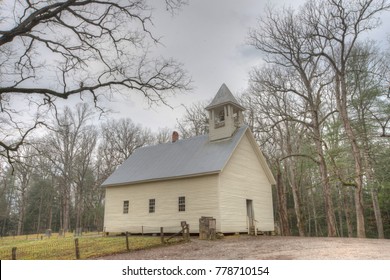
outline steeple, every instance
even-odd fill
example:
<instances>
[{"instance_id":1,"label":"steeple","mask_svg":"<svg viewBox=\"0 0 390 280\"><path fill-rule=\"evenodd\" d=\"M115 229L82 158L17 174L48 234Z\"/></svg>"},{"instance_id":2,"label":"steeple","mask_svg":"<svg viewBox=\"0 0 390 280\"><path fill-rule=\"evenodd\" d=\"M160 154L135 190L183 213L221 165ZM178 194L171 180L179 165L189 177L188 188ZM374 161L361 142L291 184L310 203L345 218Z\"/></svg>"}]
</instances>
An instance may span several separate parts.
<instances>
[{"instance_id":1,"label":"steeple","mask_svg":"<svg viewBox=\"0 0 390 280\"><path fill-rule=\"evenodd\" d=\"M234 134L235 130L243 124L243 116L242 112L246 109L240 105L228 88L225 84L222 84L216 95L210 104L205 108L209 113L209 140L214 141L229 138Z\"/></svg>"}]
</instances>

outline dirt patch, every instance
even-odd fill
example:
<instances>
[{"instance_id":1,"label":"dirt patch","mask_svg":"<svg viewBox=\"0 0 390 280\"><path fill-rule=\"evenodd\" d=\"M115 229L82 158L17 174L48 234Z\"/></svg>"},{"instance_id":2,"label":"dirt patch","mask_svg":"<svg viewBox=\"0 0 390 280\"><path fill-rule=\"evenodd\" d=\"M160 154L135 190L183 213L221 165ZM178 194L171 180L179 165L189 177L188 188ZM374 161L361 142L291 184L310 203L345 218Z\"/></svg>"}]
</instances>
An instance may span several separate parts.
<instances>
[{"instance_id":1,"label":"dirt patch","mask_svg":"<svg viewBox=\"0 0 390 280\"><path fill-rule=\"evenodd\" d=\"M168 246L131 252L103 257L98 259L121 260L140 260L144 259L167 260L188 260L226 259L238 260L242 259L285 260L324 260L328 259L335 260L339 259L350 260L390 260L390 240L347 238L284 237L276 236L252 236L243 235L239 236L233 236L214 241L205 241L194 238L189 242Z\"/></svg>"}]
</instances>

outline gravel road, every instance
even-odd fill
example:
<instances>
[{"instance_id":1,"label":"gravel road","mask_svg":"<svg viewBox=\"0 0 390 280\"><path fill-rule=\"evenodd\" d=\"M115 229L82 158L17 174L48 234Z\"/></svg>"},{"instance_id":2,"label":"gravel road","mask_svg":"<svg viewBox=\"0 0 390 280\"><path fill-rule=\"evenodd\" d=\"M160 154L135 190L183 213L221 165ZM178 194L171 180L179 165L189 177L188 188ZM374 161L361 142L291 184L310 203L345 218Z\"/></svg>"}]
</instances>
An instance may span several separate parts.
<instances>
[{"instance_id":1,"label":"gravel road","mask_svg":"<svg viewBox=\"0 0 390 280\"><path fill-rule=\"evenodd\" d=\"M336 260L340 259L345 260L390 260L390 240L347 238L327 238L305 237L256 236L239 235L241 236L232 236L213 241L198 240L197 238L192 238L190 242L166 246L103 257L98 259L119 260L140 260L145 259L166 260L194 260L221 259L226 260L231 259L236 260L243 259L258 260L256 259L271 260L288 260L292 259L297 260Z\"/></svg>"}]
</instances>

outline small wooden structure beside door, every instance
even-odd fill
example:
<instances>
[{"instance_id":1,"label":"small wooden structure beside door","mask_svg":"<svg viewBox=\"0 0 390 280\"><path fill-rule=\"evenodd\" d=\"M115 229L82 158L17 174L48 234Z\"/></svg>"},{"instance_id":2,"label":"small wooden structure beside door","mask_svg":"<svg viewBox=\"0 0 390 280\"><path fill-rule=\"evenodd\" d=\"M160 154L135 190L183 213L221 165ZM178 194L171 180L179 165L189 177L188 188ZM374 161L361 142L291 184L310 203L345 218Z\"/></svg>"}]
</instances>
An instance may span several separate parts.
<instances>
[{"instance_id":1,"label":"small wooden structure beside door","mask_svg":"<svg viewBox=\"0 0 390 280\"><path fill-rule=\"evenodd\" d=\"M254 213L253 205L253 201L249 199L247 199L246 202L247 213L248 229L248 234L257 235L256 224Z\"/></svg>"}]
</instances>

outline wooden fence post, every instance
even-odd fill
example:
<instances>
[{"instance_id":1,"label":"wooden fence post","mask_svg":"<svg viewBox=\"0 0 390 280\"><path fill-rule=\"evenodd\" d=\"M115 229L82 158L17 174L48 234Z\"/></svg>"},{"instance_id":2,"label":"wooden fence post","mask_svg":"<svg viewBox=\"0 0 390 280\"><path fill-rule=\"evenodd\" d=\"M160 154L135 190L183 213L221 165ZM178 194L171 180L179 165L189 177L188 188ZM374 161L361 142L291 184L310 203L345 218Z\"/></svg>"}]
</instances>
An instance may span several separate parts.
<instances>
[{"instance_id":1,"label":"wooden fence post","mask_svg":"<svg viewBox=\"0 0 390 280\"><path fill-rule=\"evenodd\" d=\"M186 228L186 224L187 225L186 221L181 221L182 232L182 236L183 240L186 240L186 230L185 232Z\"/></svg>"},{"instance_id":2,"label":"wooden fence post","mask_svg":"<svg viewBox=\"0 0 390 280\"><path fill-rule=\"evenodd\" d=\"M129 239L128 238L129 234L127 230L126 233L126 247L127 251L130 251L129 244Z\"/></svg>"},{"instance_id":3,"label":"wooden fence post","mask_svg":"<svg viewBox=\"0 0 390 280\"><path fill-rule=\"evenodd\" d=\"M13 247L12 250L12 260L16 260L16 253L17 247Z\"/></svg>"},{"instance_id":4,"label":"wooden fence post","mask_svg":"<svg viewBox=\"0 0 390 280\"><path fill-rule=\"evenodd\" d=\"M186 224L186 241L189 241L190 239L190 235L189 224Z\"/></svg>"},{"instance_id":5,"label":"wooden fence post","mask_svg":"<svg viewBox=\"0 0 390 280\"><path fill-rule=\"evenodd\" d=\"M79 260L80 258L79 242L79 239L77 238L75 238L75 249L76 259Z\"/></svg>"},{"instance_id":6,"label":"wooden fence post","mask_svg":"<svg viewBox=\"0 0 390 280\"><path fill-rule=\"evenodd\" d=\"M163 227L160 227L160 232L161 242L163 245L164 241L164 234Z\"/></svg>"}]
</instances>

